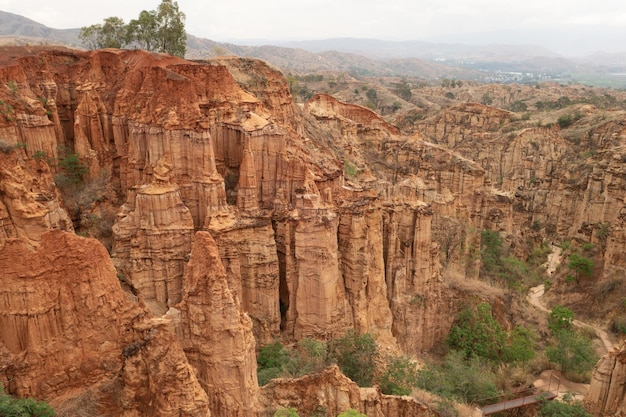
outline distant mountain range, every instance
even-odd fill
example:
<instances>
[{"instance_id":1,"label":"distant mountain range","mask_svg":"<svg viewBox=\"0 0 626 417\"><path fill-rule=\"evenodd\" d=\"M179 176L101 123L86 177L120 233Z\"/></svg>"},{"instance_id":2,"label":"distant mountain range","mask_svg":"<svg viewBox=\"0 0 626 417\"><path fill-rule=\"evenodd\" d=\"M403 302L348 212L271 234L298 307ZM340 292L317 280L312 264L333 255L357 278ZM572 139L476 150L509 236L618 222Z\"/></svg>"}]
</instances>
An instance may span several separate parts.
<instances>
[{"instance_id":1,"label":"distant mountain range","mask_svg":"<svg viewBox=\"0 0 626 417\"><path fill-rule=\"evenodd\" d=\"M500 44L470 45L454 43L411 41L390 41L348 38L277 43L273 45L251 46L217 42L188 34L187 55L188 59L205 59L222 55L235 55L261 59L288 72L303 72L336 71L348 72L358 76L401 76L431 79L452 78L473 80L485 82L526 82L546 80L567 81L585 80L591 84L612 86L626 87L626 53L597 53L584 58L566 58L544 47L533 45L512 45ZM78 37L79 29L54 29L19 15L0 11L0 44L57 44L77 48L81 46Z\"/></svg>"}]
</instances>

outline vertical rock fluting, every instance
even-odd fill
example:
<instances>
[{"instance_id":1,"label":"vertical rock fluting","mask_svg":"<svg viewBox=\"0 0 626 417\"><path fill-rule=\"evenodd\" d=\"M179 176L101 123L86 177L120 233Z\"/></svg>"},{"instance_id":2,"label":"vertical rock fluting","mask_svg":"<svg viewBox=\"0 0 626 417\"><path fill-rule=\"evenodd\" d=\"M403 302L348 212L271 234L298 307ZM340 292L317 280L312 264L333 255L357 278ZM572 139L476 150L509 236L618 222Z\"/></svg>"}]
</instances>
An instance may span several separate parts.
<instances>
[{"instance_id":1,"label":"vertical rock fluting","mask_svg":"<svg viewBox=\"0 0 626 417\"><path fill-rule=\"evenodd\" d=\"M120 286L113 266L104 247L94 239L86 239L60 230L43 234L38 250L34 252L18 239L8 240L0 254L1 281L0 292L0 356L2 360L0 376L11 394L46 399L60 409L66 409L68 401L89 391L96 397L88 407L97 407L101 412L130 417L146 416L208 416L208 401L168 326L163 321L155 322L147 311L130 301ZM71 414L78 415L83 412L80 405L75 405ZM139 380L145 381L140 390L133 383ZM167 383L169 388L163 389L162 383Z\"/></svg>"},{"instance_id":2,"label":"vertical rock fluting","mask_svg":"<svg viewBox=\"0 0 626 417\"><path fill-rule=\"evenodd\" d=\"M620 348L613 351L604 356L597 364L592 375L589 391L584 400L586 407L595 415L623 415L626 411L626 345L622 344Z\"/></svg>"},{"instance_id":3,"label":"vertical rock fluting","mask_svg":"<svg viewBox=\"0 0 626 417\"><path fill-rule=\"evenodd\" d=\"M279 337L280 333L279 286L279 271L276 244L274 238L274 232L270 221L259 219L242 219L226 227L209 229L219 249L219 254L227 276L228 285L234 296L239 298L243 308L252 320L255 338L259 345L263 346L270 343Z\"/></svg>"},{"instance_id":4,"label":"vertical rock fluting","mask_svg":"<svg viewBox=\"0 0 626 417\"><path fill-rule=\"evenodd\" d=\"M212 139L208 131L197 131L182 129L170 129L133 122L129 124L128 151L128 177L122 181L130 186L150 182L153 168L161 158L167 158L171 166L172 171L171 175L176 181L180 189L180 193L184 203L190 211L196 230L202 228L207 217L227 210L226 197L224 186L224 180L216 170Z\"/></svg>"},{"instance_id":5,"label":"vertical rock fluting","mask_svg":"<svg viewBox=\"0 0 626 417\"><path fill-rule=\"evenodd\" d=\"M296 197L296 208L284 219L275 222L278 256L281 267L280 300L284 314L282 326L288 335L300 339L306 337L326 339L343 335L345 331L353 326L352 314L346 296L345 287L340 275L337 235L339 218L337 214L321 202L316 186L309 180Z\"/></svg>"},{"instance_id":6,"label":"vertical rock fluting","mask_svg":"<svg viewBox=\"0 0 626 417\"><path fill-rule=\"evenodd\" d=\"M218 249L209 232L200 231L195 234L191 256L185 272L182 302L176 308L180 313L178 335L187 357L196 370L198 379L208 394L210 409L213 415L219 416L226 415L238 417L257 416L259 391L256 372L255 342L250 318L244 312L238 299L229 288L225 272L220 259Z\"/></svg>"},{"instance_id":7,"label":"vertical rock fluting","mask_svg":"<svg viewBox=\"0 0 626 417\"><path fill-rule=\"evenodd\" d=\"M404 351L416 354L428 350L444 339L454 319L456 312L454 295L443 281L440 270L439 257L439 249L432 241L430 235L432 213L427 205L408 205L398 206L386 211L384 221L384 253L386 273L387 293L393 317L392 333Z\"/></svg>"},{"instance_id":8,"label":"vertical rock fluting","mask_svg":"<svg viewBox=\"0 0 626 417\"><path fill-rule=\"evenodd\" d=\"M59 193L55 185L48 165L43 161L25 160L23 150L16 149L6 154L0 151L0 249L8 238L18 238L32 247L37 247L42 234L49 229L57 229L73 231L73 225L68 215L61 205Z\"/></svg>"},{"instance_id":9,"label":"vertical rock fluting","mask_svg":"<svg viewBox=\"0 0 626 417\"><path fill-rule=\"evenodd\" d=\"M114 242L112 257L124 279L146 302L156 315L163 314L168 307L180 302L181 296L183 271L190 251L194 227L191 213L183 203L178 186L170 180L171 166L162 158L154 169L152 183L138 188L132 205L127 203L122 209L113 228Z\"/></svg>"},{"instance_id":10,"label":"vertical rock fluting","mask_svg":"<svg viewBox=\"0 0 626 417\"><path fill-rule=\"evenodd\" d=\"M379 207L365 199L353 206L342 207L341 212L338 233L338 239L340 262L340 268L346 291L346 295L351 308L355 331L359 333L372 333L380 343L386 345L392 343L391 332L392 317L387 296L387 288L385 280L385 269L383 253L383 223L382 214Z\"/></svg>"}]
</instances>

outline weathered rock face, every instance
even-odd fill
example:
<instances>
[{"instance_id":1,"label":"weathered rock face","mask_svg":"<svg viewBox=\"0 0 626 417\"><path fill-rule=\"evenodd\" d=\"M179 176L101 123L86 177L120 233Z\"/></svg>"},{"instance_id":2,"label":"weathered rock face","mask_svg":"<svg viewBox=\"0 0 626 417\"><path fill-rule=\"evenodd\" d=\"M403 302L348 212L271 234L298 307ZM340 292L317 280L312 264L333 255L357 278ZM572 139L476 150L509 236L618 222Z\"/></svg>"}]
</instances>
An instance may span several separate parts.
<instances>
[{"instance_id":1,"label":"weathered rock face","mask_svg":"<svg viewBox=\"0 0 626 417\"><path fill-rule=\"evenodd\" d=\"M585 398L585 404L594 415L621 415L626 413L626 403L624 400L626 396L626 347L623 343L620 348L613 351L603 357L597 365L593 373L589 392Z\"/></svg>"},{"instance_id":2,"label":"weathered rock face","mask_svg":"<svg viewBox=\"0 0 626 417\"><path fill-rule=\"evenodd\" d=\"M278 338L291 341L307 337L331 339L350 329L374 334L380 344L416 355L443 341L463 301L461 291L448 287L439 260L443 245L442 231L450 224L461 224L467 229L459 235L460 246L478 243L468 230L488 228L509 233L528 230L536 221L554 236L580 235L595 241L600 222L611 223L610 235L604 241L605 269L617 273L626 266L625 252L622 144L625 128L618 122L598 124L589 135L602 151L580 167L567 162L569 144L557 128L531 128L511 134L498 133L501 126L514 123L509 112L468 102L422 122L414 136L406 137L370 110L318 95L301 109L292 101L287 84L277 71L255 60L226 59L213 62L194 62L138 51L107 50L90 52L51 51L14 57L0 72L0 99L12 106L0 123L0 130L10 143L25 143L27 148L0 160L0 218L5 239L17 237L36 248L41 232L50 228L72 228L59 206L39 201L55 193L45 164L19 160L43 152L54 160L59 145L79 154L90 172L88 180L109 171L112 186L126 201L111 199L106 203L120 208L113 232L112 258L121 277L159 319L151 319L145 309L122 303L103 317L114 318L122 330L105 329L99 345L83 346L92 358L100 355L106 340L122 353L112 369L119 370L114 380L92 360L85 372L91 386L102 380L116 383L124 415L168 414L183 400L183 410L222 415L253 416L263 400L256 383L254 349ZM334 375L320 392L310 381L293 391L325 401L303 407L307 413L319 405L335 412L342 403L374 415L422 415L422 407L375 394L356 394ZM463 276L466 266L460 250L448 260ZM286 393L274 396L283 400L261 407L265 414L276 404L288 405ZM14 392L30 394L25 375ZM183 351L167 330L172 320ZM40 168L41 178L20 173ZM144 317L129 324L125 321L132 313ZM45 270L46 279L58 277L55 269ZM61 372L44 365L47 376ZM45 397L55 395L54 389L41 390ZM194 389L199 383L207 396ZM158 385L177 387L162 391ZM62 336L65 327L52 333Z\"/></svg>"},{"instance_id":3,"label":"weathered rock face","mask_svg":"<svg viewBox=\"0 0 626 417\"><path fill-rule=\"evenodd\" d=\"M424 405L409 397L390 396L382 394L375 388L359 388L356 384L341 373L338 367L334 366L315 374L295 379L281 379L273 380L262 389L261 417L270 417L277 409L285 407L296 409L300 415L309 415L314 414L328 416L335 416L348 409L353 409L372 417L383 417L404 416L415 417L438 415Z\"/></svg>"},{"instance_id":4,"label":"weathered rock face","mask_svg":"<svg viewBox=\"0 0 626 417\"><path fill-rule=\"evenodd\" d=\"M123 280L130 285L135 293L140 293L154 313L159 315L164 313L168 306L172 306L181 301L182 279L184 266L190 253L193 230L193 220L189 210L183 203L178 187L170 178L170 165L164 160L160 160L154 170L152 183L138 188L129 194L134 196L133 204L128 203L123 207L113 228L115 239L112 256L114 262Z\"/></svg>"},{"instance_id":5,"label":"weathered rock face","mask_svg":"<svg viewBox=\"0 0 626 417\"><path fill-rule=\"evenodd\" d=\"M446 110L439 115L433 120L422 123L419 128L420 133L434 143L445 143L449 148L454 148L459 144L467 143L467 140L477 135L486 139L489 137L485 132L497 130L503 123L510 120L512 113L497 108L481 105L477 103L462 103L454 107Z\"/></svg>"},{"instance_id":6,"label":"weathered rock face","mask_svg":"<svg viewBox=\"0 0 626 417\"><path fill-rule=\"evenodd\" d=\"M196 370L198 378L208 394L210 411L215 415L226 415L242 417L256 416L258 408L258 385L256 373L255 341L252 331L252 323L241 307L239 300L229 288L225 272L220 260L218 249L209 232L197 232L194 239L191 257L184 276L184 289L182 302L170 314L175 315L180 312L178 332L185 353Z\"/></svg>"},{"instance_id":7,"label":"weathered rock face","mask_svg":"<svg viewBox=\"0 0 626 417\"><path fill-rule=\"evenodd\" d=\"M362 201L341 208L338 232L338 239L341 273L344 279L346 295L351 309L355 330L360 333L371 333L381 342L387 345L391 344L391 330L393 318L390 310L385 279L385 265L383 237L383 217L381 212L371 203L371 199L364 197Z\"/></svg>"},{"instance_id":8,"label":"weathered rock face","mask_svg":"<svg viewBox=\"0 0 626 417\"><path fill-rule=\"evenodd\" d=\"M2 270L0 350L2 359L1 376L10 393L21 396L31 396L51 401L63 407L62 401L90 390L94 393L99 410L105 415L140 416L208 415L208 400L166 321L152 319L148 312L131 301L121 288L114 269L103 246L94 239L81 238L67 232L54 231L43 234L38 251L32 251L18 239L8 240L0 254L0 266ZM169 390L163 390L161 384L168 384Z\"/></svg>"},{"instance_id":9,"label":"weathered rock face","mask_svg":"<svg viewBox=\"0 0 626 417\"><path fill-rule=\"evenodd\" d=\"M38 246L42 234L49 229L57 229L73 231L72 222L60 203L59 194L54 182L48 165L42 161L27 160L22 150L16 149L7 153L0 152L0 249L8 239L17 238L34 248Z\"/></svg>"},{"instance_id":10,"label":"weathered rock face","mask_svg":"<svg viewBox=\"0 0 626 417\"><path fill-rule=\"evenodd\" d=\"M240 299L243 308L252 319L254 335L259 345L264 346L279 338L281 319L279 305L279 271L277 251L272 225L269 220L247 219L242 219L229 223L221 223L219 228L210 227L211 234L215 239L226 274L229 288L234 296ZM217 224L213 221L212 226Z\"/></svg>"}]
</instances>

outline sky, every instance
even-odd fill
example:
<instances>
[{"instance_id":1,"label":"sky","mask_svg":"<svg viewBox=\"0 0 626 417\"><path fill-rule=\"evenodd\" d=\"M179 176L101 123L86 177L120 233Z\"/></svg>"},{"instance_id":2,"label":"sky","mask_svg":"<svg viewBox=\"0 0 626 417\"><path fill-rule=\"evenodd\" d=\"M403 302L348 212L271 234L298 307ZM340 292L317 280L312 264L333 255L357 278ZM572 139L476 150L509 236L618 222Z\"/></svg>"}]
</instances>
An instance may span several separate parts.
<instances>
[{"instance_id":1,"label":"sky","mask_svg":"<svg viewBox=\"0 0 626 417\"><path fill-rule=\"evenodd\" d=\"M185 13L187 33L221 42L241 42L275 40L315 40L342 37L365 38L387 40L417 40L471 43L524 43L540 44L555 49L567 50L571 54L588 47L609 52L626 51L626 2L622 0L388 0L226 0L218 1L196 0L178 0L179 9ZM155 10L161 0L110 0L93 2L86 0L0 0L0 10L18 14L57 29L74 28L99 23L106 17L117 16L127 21L137 17L142 10Z\"/></svg>"}]
</instances>

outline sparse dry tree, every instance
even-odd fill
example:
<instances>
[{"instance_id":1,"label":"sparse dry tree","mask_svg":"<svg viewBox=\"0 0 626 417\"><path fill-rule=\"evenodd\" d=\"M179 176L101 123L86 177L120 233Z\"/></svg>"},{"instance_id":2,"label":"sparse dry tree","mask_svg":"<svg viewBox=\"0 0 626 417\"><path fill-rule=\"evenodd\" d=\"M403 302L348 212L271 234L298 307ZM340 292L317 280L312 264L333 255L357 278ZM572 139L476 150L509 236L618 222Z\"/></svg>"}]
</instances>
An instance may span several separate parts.
<instances>
[{"instance_id":1,"label":"sparse dry tree","mask_svg":"<svg viewBox=\"0 0 626 417\"><path fill-rule=\"evenodd\" d=\"M444 216L437 227L433 231L435 241L440 245L444 266L447 266L455 253L465 240L465 229L459 220L448 216Z\"/></svg>"}]
</instances>

